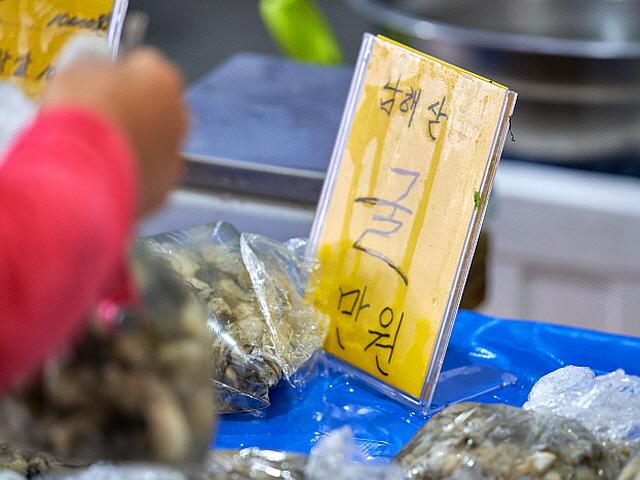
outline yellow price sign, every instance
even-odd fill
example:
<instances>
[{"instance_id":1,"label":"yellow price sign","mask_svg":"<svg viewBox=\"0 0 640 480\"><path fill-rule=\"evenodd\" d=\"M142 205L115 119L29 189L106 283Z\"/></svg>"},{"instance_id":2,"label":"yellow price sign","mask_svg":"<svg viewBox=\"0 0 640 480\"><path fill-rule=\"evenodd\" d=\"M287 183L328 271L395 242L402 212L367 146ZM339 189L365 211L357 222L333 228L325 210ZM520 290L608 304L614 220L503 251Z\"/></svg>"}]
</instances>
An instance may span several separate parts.
<instances>
[{"instance_id":1,"label":"yellow price sign","mask_svg":"<svg viewBox=\"0 0 640 480\"><path fill-rule=\"evenodd\" d=\"M80 33L108 38L113 49L117 43L127 3L123 0L0 0L0 80L9 81L18 85L30 96L38 96L44 84L55 72L55 59L71 36Z\"/></svg>"},{"instance_id":2,"label":"yellow price sign","mask_svg":"<svg viewBox=\"0 0 640 480\"><path fill-rule=\"evenodd\" d=\"M379 387L392 387L405 398L422 405L430 403L476 243L496 167L502 151L516 95L503 86L386 39L366 35L311 237L310 252L319 259L321 267L313 298L315 305L332 319L332 327L325 346L326 351L369 375Z\"/></svg>"}]
</instances>

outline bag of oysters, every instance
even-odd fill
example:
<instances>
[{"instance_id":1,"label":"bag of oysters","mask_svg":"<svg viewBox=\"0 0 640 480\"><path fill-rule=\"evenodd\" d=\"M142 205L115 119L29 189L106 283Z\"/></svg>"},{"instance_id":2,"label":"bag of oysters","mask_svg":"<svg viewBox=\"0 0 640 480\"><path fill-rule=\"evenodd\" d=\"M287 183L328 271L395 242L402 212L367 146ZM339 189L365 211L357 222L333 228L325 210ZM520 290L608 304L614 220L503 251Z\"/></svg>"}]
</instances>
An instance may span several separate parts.
<instances>
[{"instance_id":1,"label":"bag of oysters","mask_svg":"<svg viewBox=\"0 0 640 480\"><path fill-rule=\"evenodd\" d=\"M208 326L211 332L213 349L212 378L217 387L217 411L222 412L247 411L258 410L269 406L269 390L283 379L295 387L304 383L313 367L315 353L322 347L328 328L328 320L305 301L305 288L314 265L305 261L303 253L305 241L297 239L283 244L255 234L241 234L230 224L222 222L149 237L141 241L169 260L183 281L200 300L206 311Z\"/></svg>"},{"instance_id":2,"label":"bag of oysters","mask_svg":"<svg viewBox=\"0 0 640 480\"><path fill-rule=\"evenodd\" d=\"M132 271L138 287L138 297L131 305L118 302L104 302L96 308L84 336L67 352L47 365L38 377L0 401L0 471L8 469L30 478L45 472L79 468L95 462L147 462L171 465L198 465L204 460L212 437L215 414L210 375L211 343L202 306L164 260L141 245L137 245L132 256Z\"/></svg>"}]
</instances>

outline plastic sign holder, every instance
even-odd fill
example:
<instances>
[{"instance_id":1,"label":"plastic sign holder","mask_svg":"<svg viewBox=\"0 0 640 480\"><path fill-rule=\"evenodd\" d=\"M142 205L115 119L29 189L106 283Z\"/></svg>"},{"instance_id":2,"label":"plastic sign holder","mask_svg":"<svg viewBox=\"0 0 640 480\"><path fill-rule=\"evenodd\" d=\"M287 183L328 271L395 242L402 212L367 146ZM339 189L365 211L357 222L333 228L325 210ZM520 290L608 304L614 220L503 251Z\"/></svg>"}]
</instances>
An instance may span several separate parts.
<instances>
[{"instance_id":1,"label":"plastic sign holder","mask_svg":"<svg viewBox=\"0 0 640 480\"><path fill-rule=\"evenodd\" d=\"M36 97L40 94L45 83L55 72L55 60L70 37L77 34L84 34L107 38L115 57L129 0L0 0L0 81L9 81L21 87L25 93L32 97Z\"/></svg>"},{"instance_id":2,"label":"plastic sign holder","mask_svg":"<svg viewBox=\"0 0 640 480\"><path fill-rule=\"evenodd\" d=\"M365 35L310 239L308 254L318 259L320 267L313 294L313 303L331 318L332 324L324 350L366 379L375 388L404 401L423 411L429 410L483 220L494 176L502 153L517 95L506 87L379 36ZM492 378L482 378L474 388L484 391L514 380L499 371ZM455 398L441 398L441 403L471 396L456 389ZM475 370L461 372L461 378L472 378ZM456 387L449 374L448 385Z\"/></svg>"}]
</instances>

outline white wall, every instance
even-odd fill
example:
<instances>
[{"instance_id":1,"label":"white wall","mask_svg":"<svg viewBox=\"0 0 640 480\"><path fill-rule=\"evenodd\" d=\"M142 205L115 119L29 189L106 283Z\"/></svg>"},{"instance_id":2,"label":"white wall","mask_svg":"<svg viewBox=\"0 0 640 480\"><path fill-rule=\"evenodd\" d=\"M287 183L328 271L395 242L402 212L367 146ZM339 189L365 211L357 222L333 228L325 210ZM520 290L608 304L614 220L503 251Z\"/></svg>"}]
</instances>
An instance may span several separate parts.
<instances>
[{"instance_id":1,"label":"white wall","mask_svg":"<svg viewBox=\"0 0 640 480\"><path fill-rule=\"evenodd\" d=\"M623 177L555 168L504 162L500 167L494 191L494 208L485 225L493 234L492 255L490 260L489 299L482 310L490 314L513 318L531 319L635 335L640 335L640 223L640 180Z\"/></svg>"}]
</instances>

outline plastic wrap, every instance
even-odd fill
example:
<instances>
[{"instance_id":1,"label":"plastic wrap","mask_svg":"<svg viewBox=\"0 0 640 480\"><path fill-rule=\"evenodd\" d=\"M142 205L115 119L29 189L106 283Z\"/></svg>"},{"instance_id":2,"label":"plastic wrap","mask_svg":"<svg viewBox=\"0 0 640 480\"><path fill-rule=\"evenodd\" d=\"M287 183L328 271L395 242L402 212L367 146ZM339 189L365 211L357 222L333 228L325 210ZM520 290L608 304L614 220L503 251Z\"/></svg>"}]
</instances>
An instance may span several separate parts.
<instances>
[{"instance_id":1,"label":"plastic wrap","mask_svg":"<svg viewBox=\"0 0 640 480\"><path fill-rule=\"evenodd\" d=\"M47 366L40 378L26 388L4 399L0 405L0 437L27 451L44 451L75 465L101 460L126 460L180 463L200 460L206 454L214 423L213 398L209 368L211 353L210 338L201 307L164 262L139 246L133 256L135 278L141 290L140 306L132 307L108 303L102 305L85 336L72 350Z\"/></svg>"},{"instance_id":2,"label":"plastic wrap","mask_svg":"<svg viewBox=\"0 0 640 480\"><path fill-rule=\"evenodd\" d=\"M568 366L550 373L541 378L533 387L523 408L546 413L552 413L577 420L590 430L596 436L604 441L619 443L635 449L640 448L640 377L628 375L621 369L602 375L597 376L590 368L572 366Z\"/></svg>"},{"instance_id":3,"label":"plastic wrap","mask_svg":"<svg viewBox=\"0 0 640 480\"><path fill-rule=\"evenodd\" d=\"M364 453L358 449L351 431L348 427L344 427L321 439L311 452L308 463L305 468L305 480L322 480L326 479L339 480L399 480L407 477L401 468L394 464L380 464L366 463Z\"/></svg>"},{"instance_id":4,"label":"plastic wrap","mask_svg":"<svg viewBox=\"0 0 640 480\"><path fill-rule=\"evenodd\" d=\"M309 456L290 452L281 452L251 448L235 451L212 451L209 456L208 467L209 478L217 480L262 480L279 479L302 480L398 480L404 478L404 473L397 465L367 463L364 456L357 447L350 429L342 428L322 438L311 451Z\"/></svg>"},{"instance_id":5,"label":"plastic wrap","mask_svg":"<svg viewBox=\"0 0 640 480\"><path fill-rule=\"evenodd\" d=\"M167 258L184 281L206 308L208 325L213 335L213 350L212 377L218 388L218 411L259 410L269 405L269 389L277 385L283 377L292 384L303 384L304 376L300 371L322 345L327 329L327 321L304 302L304 289L309 267L296 252L297 244L283 245L256 235L242 235L226 222L151 237L142 241Z\"/></svg>"},{"instance_id":6,"label":"plastic wrap","mask_svg":"<svg viewBox=\"0 0 640 480\"><path fill-rule=\"evenodd\" d=\"M602 443L584 427L574 420L548 414L543 414L505 405L492 404L463 403L449 407L429 421L398 454L394 461L406 470L411 479L489 479L526 478L531 480L592 479L614 479L619 472L626 458L626 451Z\"/></svg>"},{"instance_id":7,"label":"plastic wrap","mask_svg":"<svg viewBox=\"0 0 640 480\"><path fill-rule=\"evenodd\" d=\"M266 480L279 479L304 480L304 469L307 462L307 455L250 448L241 450L215 450L210 453L207 464L208 478L218 480Z\"/></svg>"}]
</instances>

